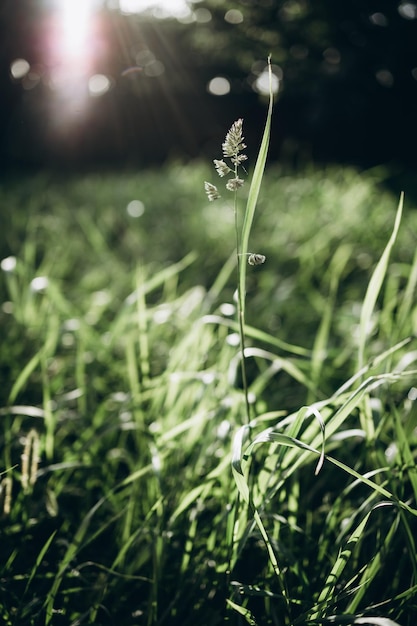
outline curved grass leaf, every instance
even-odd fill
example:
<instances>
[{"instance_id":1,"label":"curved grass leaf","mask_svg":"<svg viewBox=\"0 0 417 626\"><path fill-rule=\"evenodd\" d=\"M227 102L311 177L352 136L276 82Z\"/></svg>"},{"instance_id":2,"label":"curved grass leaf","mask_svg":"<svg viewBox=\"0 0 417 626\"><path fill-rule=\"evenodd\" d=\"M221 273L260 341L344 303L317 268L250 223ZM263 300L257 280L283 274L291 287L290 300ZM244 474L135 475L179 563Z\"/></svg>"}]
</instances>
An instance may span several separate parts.
<instances>
[{"instance_id":1,"label":"curved grass leaf","mask_svg":"<svg viewBox=\"0 0 417 626\"><path fill-rule=\"evenodd\" d=\"M270 138L271 124L273 105L272 78L272 72L270 60L268 58L269 82L269 103L265 127L252 178L247 201L242 230L240 253L243 259L247 257L249 246L249 238L261 185L265 169ZM241 301L241 312L244 318L245 306L246 280L246 263L242 262L239 266L239 290Z\"/></svg>"},{"instance_id":2,"label":"curved grass leaf","mask_svg":"<svg viewBox=\"0 0 417 626\"><path fill-rule=\"evenodd\" d=\"M379 294L387 271L390 254L395 243L401 222L403 207L404 194L401 193L396 215L394 226L391 236L379 261L374 271L370 281L368 287L364 300L361 312L359 331L358 366L360 370L364 366L365 354L365 346L369 328L377 299Z\"/></svg>"}]
</instances>

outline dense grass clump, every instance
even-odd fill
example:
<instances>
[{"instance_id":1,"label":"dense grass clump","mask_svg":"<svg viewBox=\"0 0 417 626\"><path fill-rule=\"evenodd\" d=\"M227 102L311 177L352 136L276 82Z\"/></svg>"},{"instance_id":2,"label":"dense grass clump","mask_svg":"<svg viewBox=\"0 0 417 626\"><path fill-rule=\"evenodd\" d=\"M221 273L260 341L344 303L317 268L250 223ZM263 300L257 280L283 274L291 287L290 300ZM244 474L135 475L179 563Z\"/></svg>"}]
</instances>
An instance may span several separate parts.
<instances>
[{"instance_id":1,"label":"dense grass clump","mask_svg":"<svg viewBox=\"0 0 417 626\"><path fill-rule=\"evenodd\" d=\"M416 258L417 214L405 199L405 208L382 187L376 173L360 174L352 170L313 170L293 175L271 166L264 177L250 241L251 250L267 256L264 265L246 267L245 322L245 359L251 422L247 424L235 296L234 213L227 198L209 204L201 186L212 174L205 165L197 163L132 174L94 175L61 180L46 175L6 182L0 187L2 270L0 287L2 340L0 348L1 498L0 614L4 625L112 624L157 626L235 624L368 624L413 626L417 615L416 498L417 355Z\"/></svg>"}]
</instances>

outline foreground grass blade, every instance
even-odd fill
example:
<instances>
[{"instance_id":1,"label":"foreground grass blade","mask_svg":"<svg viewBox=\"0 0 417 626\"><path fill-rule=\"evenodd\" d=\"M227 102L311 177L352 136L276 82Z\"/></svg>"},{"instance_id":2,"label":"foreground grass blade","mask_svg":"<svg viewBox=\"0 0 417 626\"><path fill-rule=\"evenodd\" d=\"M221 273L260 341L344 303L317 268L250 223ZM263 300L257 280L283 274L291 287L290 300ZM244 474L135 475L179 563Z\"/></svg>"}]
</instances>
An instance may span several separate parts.
<instances>
[{"instance_id":1,"label":"foreground grass blade","mask_svg":"<svg viewBox=\"0 0 417 626\"><path fill-rule=\"evenodd\" d=\"M360 369L364 366L365 358L365 347L370 325L376 302L380 292L387 270L391 252L397 238L398 233L402 217L404 194L401 193L396 215L393 231L384 251L373 273L366 293L361 312L359 331L358 368Z\"/></svg>"},{"instance_id":2,"label":"foreground grass blade","mask_svg":"<svg viewBox=\"0 0 417 626\"><path fill-rule=\"evenodd\" d=\"M48 551L49 547L53 540L57 532L58 531L54 531L45 543L39 553L35 563L34 567L33 567L26 585L25 592L26 593L42 562L47 551Z\"/></svg>"},{"instance_id":3,"label":"foreground grass blade","mask_svg":"<svg viewBox=\"0 0 417 626\"><path fill-rule=\"evenodd\" d=\"M269 103L266 122L260 148L254 170L248 196L241 236L241 247L240 252L243 259L246 259L249 248L249 238L265 168L270 138L271 125L273 105L272 78L272 72L270 60L268 60L269 78ZM239 266L239 279L241 302L241 311L244 318L245 311L246 275L246 263L242 262Z\"/></svg>"},{"instance_id":4,"label":"foreground grass blade","mask_svg":"<svg viewBox=\"0 0 417 626\"><path fill-rule=\"evenodd\" d=\"M241 427L235 437L233 447L232 469L238 490L240 495L249 507L267 550L269 561L278 580L281 592L286 608L286 612L284 616L284 623L289 626L290 622L289 607L289 598L283 575L280 568L276 554L269 536L257 509L254 505L248 483L242 465L242 458L248 459L248 450L242 457L242 446L247 434L250 430L249 426Z\"/></svg>"},{"instance_id":5,"label":"foreground grass blade","mask_svg":"<svg viewBox=\"0 0 417 626\"><path fill-rule=\"evenodd\" d=\"M227 599L227 605L239 614L242 615L246 622L251 626L255 626L258 624L257 623L250 610L247 609L237 604L229 599Z\"/></svg>"},{"instance_id":6,"label":"foreground grass blade","mask_svg":"<svg viewBox=\"0 0 417 626\"><path fill-rule=\"evenodd\" d=\"M356 528L350 535L343 550L341 550L339 555L335 562L322 590L318 598L317 605L319 608L311 614L310 619L313 620L320 618L325 617L327 612L327 608L334 604L335 591L336 587L340 582L343 572L347 566L352 555L354 549L358 543L363 537L368 521L374 510L383 506L391 506L390 503L380 503L373 508L361 521Z\"/></svg>"},{"instance_id":7,"label":"foreground grass blade","mask_svg":"<svg viewBox=\"0 0 417 626\"><path fill-rule=\"evenodd\" d=\"M389 551L391 542L398 530L399 522L399 516L397 516L391 526L379 550L372 560L363 571L361 579L359 583L359 587L353 599L349 604L347 608L347 612L354 613L359 610L360 604L368 589L380 571L385 554Z\"/></svg>"}]
</instances>

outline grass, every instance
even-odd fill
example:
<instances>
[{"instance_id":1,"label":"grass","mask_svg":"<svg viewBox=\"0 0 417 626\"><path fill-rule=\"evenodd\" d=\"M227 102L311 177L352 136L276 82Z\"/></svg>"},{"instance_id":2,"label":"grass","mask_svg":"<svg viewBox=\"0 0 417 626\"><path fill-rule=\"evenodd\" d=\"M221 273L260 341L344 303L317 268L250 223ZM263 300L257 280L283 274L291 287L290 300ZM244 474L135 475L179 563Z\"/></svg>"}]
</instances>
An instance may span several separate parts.
<instances>
[{"instance_id":1,"label":"grass","mask_svg":"<svg viewBox=\"0 0 417 626\"><path fill-rule=\"evenodd\" d=\"M253 417L248 428L240 364L239 324L235 317L234 214L227 201L207 203L201 184L213 175L206 164L193 164L131 174L90 175L59 180L47 174L4 182L0 191L2 264L0 365L3 383L0 390L1 507L0 614L5 625L113 624L136 625L253 624L262 625L367 624L413 626L417 615L416 498L416 302L415 209L384 191L380 171L361 174L349 169L313 170L293 175L274 166L265 173L250 236L250 249L267 256L264 266L246 267L245 335L248 393ZM136 218L125 210L132 199L145 203Z\"/></svg>"}]
</instances>

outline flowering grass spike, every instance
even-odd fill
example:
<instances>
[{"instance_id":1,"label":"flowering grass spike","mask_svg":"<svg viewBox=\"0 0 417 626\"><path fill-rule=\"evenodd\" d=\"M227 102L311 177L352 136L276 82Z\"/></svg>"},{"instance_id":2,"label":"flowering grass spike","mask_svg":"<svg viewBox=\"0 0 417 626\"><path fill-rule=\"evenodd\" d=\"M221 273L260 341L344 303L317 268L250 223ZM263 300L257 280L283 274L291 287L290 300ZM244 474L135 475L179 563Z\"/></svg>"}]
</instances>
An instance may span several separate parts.
<instances>
[{"instance_id":1,"label":"flowering grass spike","mask_svg":"<svg viewBox=\"0 0 417 626\"><path fill-rule=\"evenodd\" d=\"M244 180L238 176L239 167L244 167L240 164L247 159L247 156L241 152L248 146L244 143L243 128L243 119L241 118L234 122L228 132L222 145L224 159L218 159L213 160L214 166L221 179L231 173L235 176L228 179L225 186L228 191L235 192L244 185ZM206 181L204 185L209 201L213 201L221 197L217 187L211 183ZM248 264L252 266L264 264L266 258L264 255L244 252L243 255L248 257ZM241 242L237 227L237 205L235 196L235 202L234 209L235 217L237 253L238 257L243 254L239 251L241 247ZM225 160L229 159L234 168L230 167Z\"/></svg>"},{"instance_id":2,"label":"flowering grass spike","mask_svg":"<svg viewBox=\"0 0 417 626\"><path fill-rule=\"evenodd\" d=\"M248 255L248 264L253 266L256 265L260 265L264 263L266 259L265 255L264 255L257 253L253 253Z\"/></svg>"},{"instance_id":3,"label":"flowering grass spike","mask_svg":"<svg viewBox=\"0 0 417 626\"><path fill-rule=\"evenodd\" d=\"M243 161L247 159L247 156L243 154L239 155L247 146L245 144L242 130L243 124L243 119L241 118L234 122L226 136L225 140L222 145L223 153L224 157L230 158L234 165L239 165Z\"/></svg>"},{"instance_id":4,"label":"flowering grass spike","mask_svg":"<svg viewBox=\"0 0 417 626\"><path fill-rule=\"evenodd\" d=\"M213 201L220 198L221 197L216 186L206 181L204 185L206 194L207 194L209 201Z\"/></svg>"},{"instance_id":5,"label":"flowering grass spike","mask_svg":"<svg viewBox=\"0 0 417 626\"><path fill-rule=\"evenodd\" d=\"M239 178L240 177L234 177L236 178L229 179L227 183L226 184L226 188L230 191L235 191L244 185L244 180Z\"/></svg>"},{"instance_id":6,"label":"flowering grass spike","mask_svg":"<svg viewBox=\"0 0 417 626\"><path fill-rule=\"evenodd\" d=\"M226 182L226 190L235 192L244 185L244 180L238 176L238 169L241 165L243 161L247 160L247 155L240 153L248 146L244 143L243 130L243 119L241 118L233 123L226 135L225 140L222 145L223 155L225 159L230 159L233 168L228 165L224 159L214 159L213 162L218 175L222 178L231 173L235 175ZM205 190L208 197L209 201L213 201L221 197L216 186L208 182L205 182Z\"/></svg>"},{"instance_id":7,"label":"flowering grass spike","mask_svg":"<svg viewBox=\"0 0 417 626\"><path fill-rule=\"evenodd\" d=\"M219 176L222 177L233 171L225 162L224 160L218 160L216 159L212 162L214 162L215 168Z\"/></svg>"}]
</instances>

